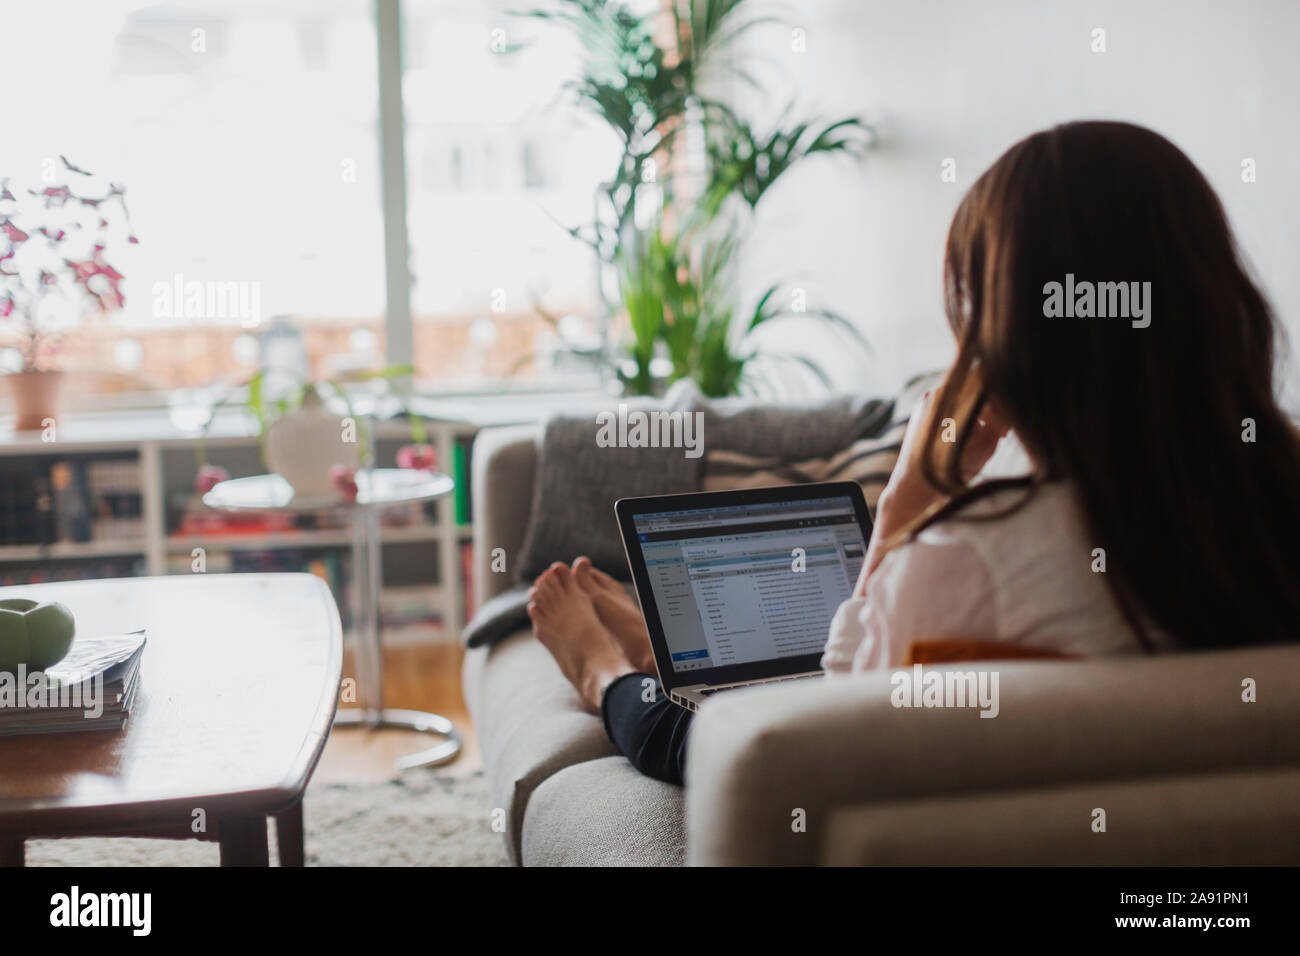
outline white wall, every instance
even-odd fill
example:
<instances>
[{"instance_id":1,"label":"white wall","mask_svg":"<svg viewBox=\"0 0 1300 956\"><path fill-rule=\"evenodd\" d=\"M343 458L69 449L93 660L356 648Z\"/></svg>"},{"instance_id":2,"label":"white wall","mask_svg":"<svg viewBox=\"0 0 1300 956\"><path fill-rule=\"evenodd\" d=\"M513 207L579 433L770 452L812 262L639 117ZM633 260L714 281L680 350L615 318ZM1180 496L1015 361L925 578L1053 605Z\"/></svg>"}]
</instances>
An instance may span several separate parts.
<instances>
[{"instance_id":1,"label":"white wall","mask_svg":"<svg viewBox=\"0 0 1300 956\"><path fill-rule=\"evenodd\" d=\"M788 26L764 27L750 36L750 51L771 61L774 94L767 102L747 104L770 115L789 100L828 117L858 113L879 124L878 143L860 167L841 160L811 161L767 197L748 246L746 283L755 288L784 275L800 278L812 301L838 309L858 322L876 350L868 364L838 360L839 384L871 390L892 388L916 371L936 366L951 357L951 341L941 313L941 254L949 220L963 191L1008 145L1034 130L1072 119L1125 119L1149 126L1173 140L1198 164L1224 201L1241 244L1289 333L1293 351L1300 352L1300 272L1295 265L1300 232L1300 126L1298 119L1300 4L1294 0L1085 2L1080 0L804 0L784 6ZM1288 406L1300 407L1299 362L1290 359ZM1240 174L1243 157L1256 159L1258 182L1244 184ZM940 182L943 158L956 159L957 183ZM807 53L792 52L791 27L806 30ZM1092 30L1105 29L1106 53L1091 53ZM825 346L819 357L839 358Z\"/></svg>"}]
</instances>

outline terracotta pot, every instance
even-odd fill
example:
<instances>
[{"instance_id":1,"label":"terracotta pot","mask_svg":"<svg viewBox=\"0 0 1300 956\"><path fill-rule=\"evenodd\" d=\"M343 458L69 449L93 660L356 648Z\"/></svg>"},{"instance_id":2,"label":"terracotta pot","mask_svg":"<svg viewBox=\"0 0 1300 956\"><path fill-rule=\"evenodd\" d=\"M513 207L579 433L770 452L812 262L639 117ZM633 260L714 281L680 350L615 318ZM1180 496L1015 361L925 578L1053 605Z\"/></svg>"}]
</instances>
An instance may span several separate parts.
<instances>
[{"instance_id":1,"label":"terracotta pot","mask_svg":"<svg viewBox=\"0 0 1300 956\"><path fill-rule=\"evenodd\" d=\"M281 417L268 428L266 435L266 448L268 463L272 469L286 479L299 497L322 497L337 495L329 473L334 464L356 469L360 459L360 448L356 441L344 441L344 419L325 410L313 391L309 391L302 407Z\"/></svg>"},{"instance_id":2,"label":"terracotta pot","mask_svg":"<svg viewBox=\"0 0 1300 956\"><path fill-rule=\"evenodd\" d=\"M12 392L15 416L14 427L16 431L42 430L45 420L57 418L59 395L63 379L63 371L25 371L6 375Z\"/></svg>"}]
</instances>

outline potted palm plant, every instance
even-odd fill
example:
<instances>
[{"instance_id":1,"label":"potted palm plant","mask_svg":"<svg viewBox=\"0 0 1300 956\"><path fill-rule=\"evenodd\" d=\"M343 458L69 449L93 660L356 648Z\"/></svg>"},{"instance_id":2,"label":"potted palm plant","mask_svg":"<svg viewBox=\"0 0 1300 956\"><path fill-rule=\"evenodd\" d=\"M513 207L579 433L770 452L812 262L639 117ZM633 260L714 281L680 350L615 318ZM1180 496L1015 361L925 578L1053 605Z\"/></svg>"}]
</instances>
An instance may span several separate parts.
<instances>
[{"instance_id":1,"label":"potted palm plant","mask_svg":"<svg viewBox=\"0 0 1300 956\"><path fill-rule=\"evenodd\" d=\"M775 18L753 14L748 0L673 0L668 11L648 12L623 0L558 0L526 15L565 26L577 36L585 53L583 72L568 85L579 104L611 127L622 147L615 173L602 187L605 218L567 230L588 245L615 276L618 295L606 308L626 319L626 347L611 363L626 391L641 394L659 390L679 378L692 378L707 395L728 395L759 388L779 367L795 368L828 385L826 373L810 357L761 349L754 332L793 315L823 323L866 347L855 327L835 313L799 303L783 309L782 282L773 285L751 305L743 306L738 293L739 237L763 197L794 167L815 156L861 156L872 132L858 116L825 122L792 119L789 108L772 128L762 131L710 92L725 77L762 89L740 54L737 41L753 28ZM673 176L689 159L677 146L693 131L704 144L704 169L684 170L703 185L688 195Z\"/></svg>"},{"instance_id":2,"label":"potted palm plant","mask_svg":"<svg viewBox=\"0 0 1300 956\"><path fill-rule=\"evenodd\" d=\"M39 189L15 187L9 178L0 179L0 317L7 325L11 360L5 364L15 410L15 430L37 429L56 417L62 374L53 361L60 335L88 314L113 312L124 306L123 275L107 259L109 245L124 233L127 244L138 242L131 230L122 187L114 183L98 190L81 188L93 181L94 175L60 157L62 176L73 184L46 185Z\"/></svg>"}]
</instances>

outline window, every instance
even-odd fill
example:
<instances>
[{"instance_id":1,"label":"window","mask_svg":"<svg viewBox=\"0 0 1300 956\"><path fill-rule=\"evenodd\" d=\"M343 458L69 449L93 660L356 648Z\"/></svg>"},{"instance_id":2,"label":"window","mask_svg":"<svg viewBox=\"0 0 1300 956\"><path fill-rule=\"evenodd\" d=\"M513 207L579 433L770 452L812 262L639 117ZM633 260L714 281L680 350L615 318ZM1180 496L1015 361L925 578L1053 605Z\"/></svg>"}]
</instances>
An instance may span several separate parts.
<instances>
[{"instance_id":1,"label":"window","mask_svg":"<svg viewBox=\"0 0 1300 956\"><path fill-rule=\"evenodd\" d=\"M95 186L67 169L58 156L95 173L98 180L123 184L138 245L108 248L104 255L124 276L125 308L114 314L81 322L60 339L56 364L68 370L67 386L84 394L161 390L235 381L257 365L267 336L296 337L313 366L365 361L368 353L382 354L383 266L376 135L377 73L373 17L367 0L331 0L325 3L274 6L247 2L81 6L76 29L62 29L59 10L33 3L5 14L10 75L41 76L41 94L12 97L20 113L0 147L0 169L20 187L44 187L52 176L76 189Z\"/></svg>"},{"instance_id":2,"label":"window","mask_svg":"<svg viewBox=\"0 0 1300 956\"><path fill-rule=\"evenodd\" d=\"M596 269L592 251L565 230L591 220L597 187L619 155L611 135L574 109L563 87L580 68L580 50L573 38L557 28L509 14L529 6L508 0L466 3L455 0L409 0L404 4L406 58L404 88L413 315L417 367L440 381L471 387L514 375L537 379L582 375L582 367L564 364L557 330L541 313L561 323L566 340L594 344L597 340Z\"/></svg>"},{"instance_id":3,"label":"window","mask_svg":"<svg viewBox=\"0 0 1300 956\"><path fill-rule=\"evenodd\" d=\"M81 317L79 302L46 304L61 315L53 365L65 369L70 408L177 390L201 390L240 381L263 362L294 365L317 376L385 363L385 272L376 22L373 0L319 0L270 4L248 0L83 5L74 30L49 5L27 4L6 13L6 66L11 82L0 167L16 192L65 184L88 195L122 183L137 244L111 242L103 255L121 274L125 305L117 312ZM595 189L616 148L578 118L561 89L579 58L556 55L566 38L548 36L545 51L513 44L548 28L509 15L507 3L407 0L404 16L407 207L416 372L423 383L439 390L488 386L512 375L536 380L583 371L546 360L558 337L537 307L563 320L568 334L594 335L596 269L588 249L563 230L590 218ZM14 366L18 343L13 318L0 323L0 361ZM58 157L96 175L83 178Z\"/></svg>"}]
</instances>

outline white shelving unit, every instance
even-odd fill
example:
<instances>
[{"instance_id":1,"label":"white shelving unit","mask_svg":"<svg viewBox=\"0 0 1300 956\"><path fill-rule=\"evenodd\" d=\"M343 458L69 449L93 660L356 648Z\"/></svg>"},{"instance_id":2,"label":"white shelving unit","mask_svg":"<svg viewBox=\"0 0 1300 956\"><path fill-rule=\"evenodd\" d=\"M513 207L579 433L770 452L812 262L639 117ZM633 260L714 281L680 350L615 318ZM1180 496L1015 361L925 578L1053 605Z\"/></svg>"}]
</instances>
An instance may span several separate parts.
<instances>
[{"instance_id":1,"label":"white shelving unit","mask_svg":"<svg viewBox=\"0 0 1300 956\"><path fill-rule=\"evenodd\" d=\"M0 543L0 567L100 557L142 555L147 574L168 574L168 557L190 554L194 547L228 551L347 547L351 540L347 528L236 535L168 535L164 453L175 449L194 451L199 435L180 427L166 408L75 413L60 416L54 441L45 441L40 433L14 433L10 419L0 418L0 458L95 454L134 454L140 461L144 533L140 539L33 545ZM452 472L456 441L472 437L481 427L536 422L557 411L598 410L609 405L610 397L601 391L571 391L502 393L416 399L411 407L423 417L441 470ZM442 636L457 640L465 608L460 545L472 535L472 527L455 524L455 499L451 496L434 502L436 520L431 524L381 529L382 544L429 542L437 548L438 581L432 583L443 620ZM205 442L209 449L233 448L256 449L258 441L252 420L236 407L220 410ZM375 438L405 443L411 432L402 420L379 424Z\"/></svg>"},{"instance_id":2,"label":"white shelving unit","mask_svg":"<svg viewBox=\"0 0 1300 956\"><path fill-rule=\"evenodd\" d=\"M200 439L173 424L167 409L67 415L61 419L52 441L43 440L41 433L14 433L7 422L0 422L0 457L47 457L109 454L139 457L144 531L142 538L41 545L0 543L0 567L101 557L141 555L148 575L168 574L168 556L189 555L196 546L221 551L348 547L352 539L347 528L246 534L168 535L166 525L167 508L163 453L169 449L194 450ZM382 544L429 542L437 548L438 579L433 585L446 639L458 639L464 608L461 544L471 536L471 527L456 524L453 495L433 503L437 515L434 523L381 529ZM207 448L257 448L258 439L250 421L235 408L220 413L206 441ZM477 426L463 422L426 419L430 443L436 449L440 470L451 471L456 440L474 435ZM409 441L410 431L403 421L381 423L376 430L376 440Z\"/></svg>"}]
</instances>

